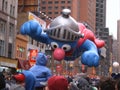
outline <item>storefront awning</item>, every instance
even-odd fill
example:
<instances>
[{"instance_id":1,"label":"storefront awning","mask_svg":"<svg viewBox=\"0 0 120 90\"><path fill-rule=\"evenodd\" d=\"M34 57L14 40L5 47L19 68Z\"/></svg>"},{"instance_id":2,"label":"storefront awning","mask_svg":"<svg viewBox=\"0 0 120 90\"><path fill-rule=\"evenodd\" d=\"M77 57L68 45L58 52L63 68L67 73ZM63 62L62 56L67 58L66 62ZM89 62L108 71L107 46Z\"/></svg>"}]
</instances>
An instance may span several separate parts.
<instances>
[{"instance_id":1,"label":"storefront awning","mask_svg":"<svg viewBox=\"0 0 120 90\"><path fill-rule=\"evenodd\" d=\"M17 68L17 66L18 60L16 59L12 59L4 57L0 57L0 66L10 67L13 68Z\"/></svg>"}]
</instances>

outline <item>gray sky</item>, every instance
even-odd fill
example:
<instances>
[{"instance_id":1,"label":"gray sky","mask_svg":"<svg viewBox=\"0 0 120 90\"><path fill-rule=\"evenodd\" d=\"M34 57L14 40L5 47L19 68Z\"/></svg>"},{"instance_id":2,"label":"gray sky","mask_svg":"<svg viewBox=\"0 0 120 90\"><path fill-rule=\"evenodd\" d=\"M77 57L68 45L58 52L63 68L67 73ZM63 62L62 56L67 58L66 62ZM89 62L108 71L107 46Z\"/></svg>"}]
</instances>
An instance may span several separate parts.
<instances>
[{"instance_id":1,"label":"gray sky","mask_svg":"<svg viewBox=\"0 0 120 90\"><path fill-rule=\"evenodd\" d=\"M117 20L120 19L120 0L106 0L107 4L106 15L106 27L108 27L110 31L109 30L110 35L114 35L113 36L116 40L117 36Z\"/></svg>"}]
</instances>

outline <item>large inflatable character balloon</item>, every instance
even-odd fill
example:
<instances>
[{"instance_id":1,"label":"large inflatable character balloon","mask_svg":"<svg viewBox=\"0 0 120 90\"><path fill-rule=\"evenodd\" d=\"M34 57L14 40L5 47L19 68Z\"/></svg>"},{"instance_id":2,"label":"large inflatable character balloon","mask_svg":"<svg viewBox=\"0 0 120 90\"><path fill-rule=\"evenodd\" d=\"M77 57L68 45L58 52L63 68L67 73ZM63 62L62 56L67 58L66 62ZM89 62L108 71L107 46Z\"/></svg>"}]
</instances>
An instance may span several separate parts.
<instances>
[{"instance_id":1,"label":"large inflatable character balloon","mask_svg":"<svg viewBox=\"0 0 120 90\"><path fill-rule=\"evenodd\" d=\"M102 40L96 39L96 38L93 32L85 27L85 25L76 21L75 19L70 16L71 11L69 9L65 9L62 11L62 15L59 16L54 19L44 31L41 26L37 21L33 20L28 21L26 22L22 25L20 30L21 34L26 35L28 35L34 39L40 42L51 45L51 46L53 50L53 55L54 59L60 61L64 59L64 60L68 61L72 61L81 56L81 60L82 64L86 65L90 67L95 66L96 68L99 64L99 60L100 58L98 52L99 49L104 46L105 42Z\"/></svg>"},{"instance_id":2,"label":"large inflatable character balloon","mask_svg":"<svg viewBox=\"0 0 120 90\"><path fill-rule=\"evenodd\" d=\"M34 90L34 88L40 88L45 86L47 81L52 75L52 73L50 69L46 67L47 61L48 60L46 55L43 53L38 53L37 58L36 56L36 61L35 65L34 65L28 70L23 70L22 73L15 75L14 76L17 81L21 81L19 80L24 81L25 81L25 89L28 90Z\"/></svg>"}]
</instances>

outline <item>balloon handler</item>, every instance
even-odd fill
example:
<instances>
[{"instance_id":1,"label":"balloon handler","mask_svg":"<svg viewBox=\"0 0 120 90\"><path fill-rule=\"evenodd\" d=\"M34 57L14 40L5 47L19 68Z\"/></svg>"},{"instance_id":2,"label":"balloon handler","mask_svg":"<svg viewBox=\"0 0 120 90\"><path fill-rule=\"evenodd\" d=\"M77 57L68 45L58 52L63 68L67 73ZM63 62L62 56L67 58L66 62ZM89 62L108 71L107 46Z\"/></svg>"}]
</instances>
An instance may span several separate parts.
<instances>
[{"instance_id":1,"label":"balloon handler","mask_svg":"<svg viewBox=\"0 0 120 90\"><path fill-rule=\"evenodd\" d=\"M64 60L69 61L73 61L77 58L81 56L81 60L82 64L86 65L90 67L97 67L99 64L99 59L100 59L98 50L105 45L105 42L102 40L97 39L92 31L86 28L84 24L78 22L70 16L71 11L68 9L63 9L62 12L62 14L54 19L49 25L48 28L44 29L42 29L41 24L34 20L30 20L24 23L21 27L20 31L22 35L28 35L32 38L36 40L45 44L49 44L53 50L53 58L56 60L60 61L64 59Z\"/></svg>"},{"instance_id":2,"label":"balloon handler","mask_svg":"<svg viewBox=\"0 0 120 90\"><path fill-rule=\"evenodd\" d=\"M34 65L28 70L23 70L22 73L20 73L16 75L14 75L14 78L19 81L24 81L25 83L25 90L36 90L42 88L44 88L46 84L46 83L50 76L51 78L52 74L50 69L46 67L47 61L48 60L46 55L43 53L38 53L37 58L36 56L36 61L35 65Z\"/></svg>"}]
</instances>

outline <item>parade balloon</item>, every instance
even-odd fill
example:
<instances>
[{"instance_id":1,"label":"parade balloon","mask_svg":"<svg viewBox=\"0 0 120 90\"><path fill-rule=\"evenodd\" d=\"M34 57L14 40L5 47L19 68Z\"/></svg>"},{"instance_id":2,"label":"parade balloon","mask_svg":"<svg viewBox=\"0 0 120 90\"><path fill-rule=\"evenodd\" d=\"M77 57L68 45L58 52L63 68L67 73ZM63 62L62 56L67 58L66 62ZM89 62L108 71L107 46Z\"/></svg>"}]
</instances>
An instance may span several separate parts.
<instances>
[{"instance_id":1,"label":"parade balloon","mask_svg":"<svg viewBox=\"0 0 120 90\"><path fill-rule=\"evenodd\" d=\"M100 56L98 52L100 49L100 48L104 47L105 43L104 41L97 38L95 36L93 32L87 28L86 27L83 23L77 22L74 18L70 16L71 11L66 9L65 8L62 12L62 14L54 19L49 23L49 25L46 29L42 29L42 28L39 22L35 21L36 20L31 20L27 21L22 25L20 30L21 34L26 35L28 35L32 38L39 42L43 43L47 45L49 44L51 47L53 51L53 55L52 55L54 59L59 61L64 60L69 61L73 61L80 57L80 56L82 57L78 60L81 60L82 64L86 65L90 67L97 67L99 64Z\"/></svg>"}]
</instances>

